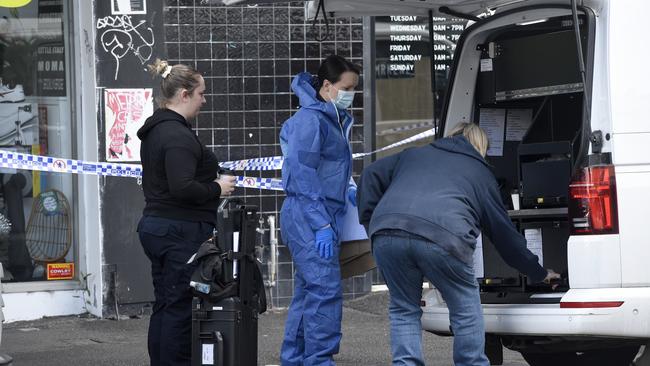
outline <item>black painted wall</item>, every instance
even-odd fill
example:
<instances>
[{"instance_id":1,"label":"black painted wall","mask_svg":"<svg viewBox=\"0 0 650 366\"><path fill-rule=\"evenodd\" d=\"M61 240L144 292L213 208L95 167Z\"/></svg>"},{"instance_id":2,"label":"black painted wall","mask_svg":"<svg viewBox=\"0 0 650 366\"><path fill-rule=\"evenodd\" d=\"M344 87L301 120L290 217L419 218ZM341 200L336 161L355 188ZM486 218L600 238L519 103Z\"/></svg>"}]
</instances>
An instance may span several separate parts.
<instances>
[{"instance_id":1,"label":"black painted wall","mask_svg":"<svg viewBox=\"0 0 650 366\"><path fill-rule=\"evenodd\" d=\"M165 45L169 59L174 63L186 63L194 66L203 73L207 86L207 104L195 122L199 138L214 151L221 161L281 155L278 138L281 125L296 109L298 104L290 89L292 76L306 70L315 74L322 59L330 54L337 53L362 66L362 50L363 34L361 18L339 18L330 27L331 37L322 43L315 40L311 22L306 20L303 2L263 5L255 7L226 7L199 0L167 0L164 11ZM280 244L277 286L272 290L273 304L277 306L288 306L293 292L293 267L288 249ZM278 215L284 196L281 192L251 189L237 189L236 194L241 196L249 203L258 205L265 216ZM353 150L361 153L363 137L363 95L359 92L352 107L355 122L352 132ZM348 298L367 293L373 281L369 274L344 281L344 296ZM278 172L245 172L248 176L281 177ZM359 173L362 166L359 160L355 165L355 173ZM314 30L324 32L325 27L321 25Z\"/></svg>"},{"instance_id":2,"label":"black painted wall","mask_svg":"<svg viewBox=\"0 0 650 366\"><path fill-rule=\"evenodd\" d=\"M104 88L152 88L157 96L157 84L146 70L146 65L157 58L165 58L163 23L163 4L156 0L147 0L147 14L137 15L115 15L111 13L111 1L95 1L96 49L96 74L98 89L96 94L99 147L99 155L101 162L106 160L105 137L106 123L104 115ZM101 222L103 233L103 252L104 262L103 271L105 287L104 296L104 316L115 315L115 296L119 305L153 301L153 287L151 283L150 264L141 247L136 231L137 224L144 206L144 200L141 188L133 178L108 177L100 177Z\"/></svg>"},{"instance_id":3,"label":"black painted wall","mask_svg":"<svg viewBox=\"0 0 650 366\"><path fill-rule=\"evenodd\" d=\"M169 60L172 64L183 63L196 67L206 79L206 105L193 123L199 137L222 161L281 155L278 138L281 125L296 109L298 104L290 89L292 76L304 70L315 73L322 59L336 52L361 66L363 34L361 17L337 19L330 26L330 38L323 42L315 41L315 32L326 32L323 24L313 28L305 18L304 2L250 7L226 7L201 0L167 0L163 3L147 0L147 14L130 16L134 24L144 19L156 39L153 46L139 48L141 58L131 52L119 57L119 71L116 76L118 50L106 45L113 40L101 29L97 29L96 45L98 90L97 97L99 149L100 159L105 160L105 132L103 88L152 88L156 96L160 80L154 79L145 71L145 66L157 57ZM144 204L141 189L133 178L100 178L103 235L105 292L105 316L114 315L115 295L121 308L132 306L137 310L153 299L149 262L142 251L135 229ZM288 249L280 241L277 285L270 291L274 306L288 307L293 291L293 267ZM237 189L236 194L250 204L258 205L264 218L274 214L277 218L284 196L281 192L253 189ZM363 152L363 96L360 92L355 99L352 110L356 121L352 131L353 152ZM368 274L344 281L344 297L349 298L369 293L373 277ZM95 22L110 15L110 1L95 2ZM245 172L248 176L280 177L280 172ZM120 32L113 32L122 43L129 43ZM355 161L355 175L361 171L362 161ZM268 261L269 252L267 248L263 260ZM143 65L142 58L148 58Z\"/></svg>"}]
</instances>

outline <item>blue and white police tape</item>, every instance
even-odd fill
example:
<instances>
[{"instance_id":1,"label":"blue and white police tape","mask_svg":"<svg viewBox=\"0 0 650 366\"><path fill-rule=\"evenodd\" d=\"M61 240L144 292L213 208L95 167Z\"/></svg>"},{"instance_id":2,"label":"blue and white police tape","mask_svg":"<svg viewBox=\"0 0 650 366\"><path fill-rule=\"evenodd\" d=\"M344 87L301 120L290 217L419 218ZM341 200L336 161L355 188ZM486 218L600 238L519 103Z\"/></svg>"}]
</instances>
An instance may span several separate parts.
<instances>
[{"instance_id":1,"label":"blue and white police tape","mask_svg":"<svg viewBox=\"0 0 650 366\"><path fill-rule=\"evenodd\" d=\"M37 155L0 150L0 168L18 169L62 173L85 174L107 176L142 178L142 166L138 164L133 164L98 162L94 162ZM278 156L225 162L219 165L224 168L232 170L276 170L281 169L283 160L282 156ZM282 191L282 180L275 178L263 178L240 176L236 176L236 186L241 187ZM435 135L435 130L431 129L371 152L353 154L353 159L358 159Z\"/></svg>"},{"instance_id":2,"label":"blue and white police tape","mask_svg":"<svg viewBox=\"0 0 650 366\"><path fill-rule=\"evenodd\" d=\"M257 158L234 161L229 161L219 164L224 168L232 170L259 170L263 171L274 170L278 170L282 168L283 158L282 156ZM357 159L391 149L423 139L435 135L435 129L430 129L403 140L397 142L371 152L363 153L354 153L352 158Z\"/></svg>"},{"instance_id":3,"label":"blue and white police tape","mask_svg":"<svg viewBox=\"0 0 650 366\"><path fill-rule=\"evenodd\" d=\"M408 138L386 146L368 153L361 153L353 154L353 158L356 159L371 155L391 149L417 141L421 140L425 138L430 137L435 135L435 129L430 129L415 135Z\"/></svg>"},{"instance_id":4,"label":"blue and white police tape","mask_svg":"<svg viewBox=\"0 0 650 366\"><path fill-rule=\"evenodd\" d=\"M50 172L100 175L107 176L133 177L137 178L142 176L142 169L141 165L133 164L110 163L90 162L79 160L60 158L22 153L0 150L0 167L5 168L31 170Z\"/></svg>"},{"instance_id":5,"label":"blue and white police tape","mask_svg":"<svg viewBox=\"0 0 650 366\"><path fill-rule=\"evenodd\" d=\"M238 187L250 188L263 189L270 190L283 191L282 183L282 179L272 178L259 178L253 177L237 176L236 185Z\"/></svg>"},{"instance_id":6,"label":"blue and white police tape","mask_svg":"<svg viewBox=\"0 0 650 366\"><path fill-rule=\"evenodd\" d=\"M435 122L432 120L427 120L427 121L415 123L403 126L396 127L379 131L377 132L377 136L382 136L394 134L412 130L425 127L434 126Z\"/></svg>"},{"instance_id":7,"label":"blue and white police tape","mask_svg":"<svg viewBox=\"0 0 650 366\"><path fill-rule=\"evenodd\" d=\"M271 157L248 159L233 161L224 162L220 163L220 166L225 169L234 170L232 171L243 170L277 170L281 169L282 165L283 158L280 156L274 156L276 157Z\"/></svg>"},{"instance_id":8,"label":"blue and white police tape","mask_svg":"<svg viewBox=\"0 0 650 366\"><path fill-rule=\"evenodd\" d=\"M83 174L105 176L142 178L142 166L137 164L110 163L100 162L91 162L80 160L59 158L0 150L0 168L16 169L38 171L61 173ZM272 178L259 178L253 177L237 176L236 186L241 187L274 190L282 190L282 183L280 179Z\"/></svg>"}]
</instances>

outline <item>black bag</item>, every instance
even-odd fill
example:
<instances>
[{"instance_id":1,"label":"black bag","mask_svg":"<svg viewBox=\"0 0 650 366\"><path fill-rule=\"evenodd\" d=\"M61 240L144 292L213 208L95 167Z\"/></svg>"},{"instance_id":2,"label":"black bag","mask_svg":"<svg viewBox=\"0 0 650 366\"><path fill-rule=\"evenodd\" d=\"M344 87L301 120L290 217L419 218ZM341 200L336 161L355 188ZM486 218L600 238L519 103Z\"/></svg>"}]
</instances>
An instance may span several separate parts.
<instances>
[{"instance_id":1,"label":"black bag","mask_svg":"<svg viewBox=\"0 0 650 366\"><path fill-rule=\"evenodd\" d=\"M252 303L256 304L258 314L264 313L267 308L266 294L265 292L260 263L254 257L240 253L231 251L227 252L223 251L216 243L216 238L214 237L205 241L199 248L196 254L190 259L189 264L196 264L196 268L191 276L190 285L193 295L212 303L216 303L224 299L231 297L235 297L239 295L239 290L238 281L227 277L225 271L225 261L232 261L236 259L249 261L255 265L249 267L253 269L253 296Z\"/></svg>"}]
</instances>

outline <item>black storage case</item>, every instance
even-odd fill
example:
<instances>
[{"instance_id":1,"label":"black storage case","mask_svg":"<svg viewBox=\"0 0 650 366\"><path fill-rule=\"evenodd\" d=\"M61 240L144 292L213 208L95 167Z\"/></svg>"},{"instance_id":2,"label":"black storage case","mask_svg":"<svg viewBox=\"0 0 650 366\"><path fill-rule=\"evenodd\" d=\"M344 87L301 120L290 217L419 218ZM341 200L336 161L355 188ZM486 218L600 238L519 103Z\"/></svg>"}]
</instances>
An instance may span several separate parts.
<instances>
[{"instance_id":1,"label":"black storage case","mask_svg":"<svg viewBox=\"0 0 650 366\"><path fill-rule=\"evenodd\" d=\"M567 249L567 244L569 236L569 229L565 211L561 209L548 209L549 213L547 217L536 217L527 215L519 217L515 216L511 217L523 236L527 229L541 229L542 243L543 267L552 269L561 274L564 278L568 278ZM538 283L533 283L515 269L507 265L489 239L483 236L484 277L480 278L479 282L484 291L502 291L506 289L525 292L530 290L530 286L545 286ZM525 210L529 212L540 210ZM564 287L569 283L562 283ZM492 301L483 301L487 304Z\"/></svg>"},{"instance_id":2,"label":"black storage case","mask_svg":"<svg viewBox=\"0 0 650 366\"><path fill-rule=\"evenodd\" d=\"M509 287L512 288L519 288L522 286L521 279L519 272L515 269L506 264L487 235L482 237L483 243L484 276L478 280L484 289Z\"/></svg>"},{"instance_id":3,"label":"black storage case","mask_svg":"<svg viewBox=\"0 0 650 366\"><path fill-rule=\"evenodd\" d=\"M569 228L567 219L555 219L557 220L541 221L523 222L520 227L523 235L527 229L537 229L541 230L543 245L542 249L543 261L543 267L552 269L556 272L561 274L563 278L568 278L567 246L569 235ZM527 284L532 285L533 283L528 279Z\"/></svg>"},{"instance_id":4,"label":"black storage case","mask_svg":"<svg viewBox=\"0 0 650 366\"><path fill-rule=\"evenodd\" d=\"M520 167L520 180L521 202L522 208L563 207L567 207L568 197L568 189L570 182L572 161L572 147L570 141L558 141L556 142L534 143L523 143L519 145L518 152Z\"/></svg>"},{"instance_id":5,"label":"black storage case","mask_svg":"<svg viewBox=\"0 0 650 366\"><path fill-rule=\"evenodd\" d=\"M246 259L238 259L236 277L233 273L233 261L225 259L226 277L238 282L238 296L227 298L216 303L212 303L200 298L194 298L192 306L192 366L257 366L258 301L254 294L254 279L253 274L255 263ZM252 258L255 253L256 223L257 208L253 206L231 205L225 201L220 205L217 226L217 243L224 252L234 251L233 232L239 232L239 247L237 252Z\"/></svg>"},{"instance_id":6,"label":"black storage case","mask_svg":"<svg viewBox=\"0 0 650 366\"><path fill-rule=\"evenodd\" d=\"M242 304L239 298L231 297L214 304L195 298L193 302L192 321L192 365L200 366L207 365L223 366L248 365L257 365L257 341L258 319L256 310Z\"/></svg>"}]
</instances>

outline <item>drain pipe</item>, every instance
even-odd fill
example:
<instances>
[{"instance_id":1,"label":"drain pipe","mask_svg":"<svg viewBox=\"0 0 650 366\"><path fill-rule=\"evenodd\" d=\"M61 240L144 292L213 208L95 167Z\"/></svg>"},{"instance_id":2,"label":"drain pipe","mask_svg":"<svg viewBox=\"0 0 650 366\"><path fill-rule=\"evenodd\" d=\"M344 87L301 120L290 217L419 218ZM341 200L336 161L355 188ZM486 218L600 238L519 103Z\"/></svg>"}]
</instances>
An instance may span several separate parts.
<instances>
[{"instance_id":1,"label":"drain pipe","mask_svg":"<svg viewBox=\"0 0 650 366\"><path fill-rule=\"evenodd\" d=\"M278 242L276 232L276 219L274 215L269 215L268 218L269 229L270 245L270 260L268 263L269 267L268 286L272 288L276 285L277 267L278 246Z\"/></svg>"}]
</instances>

